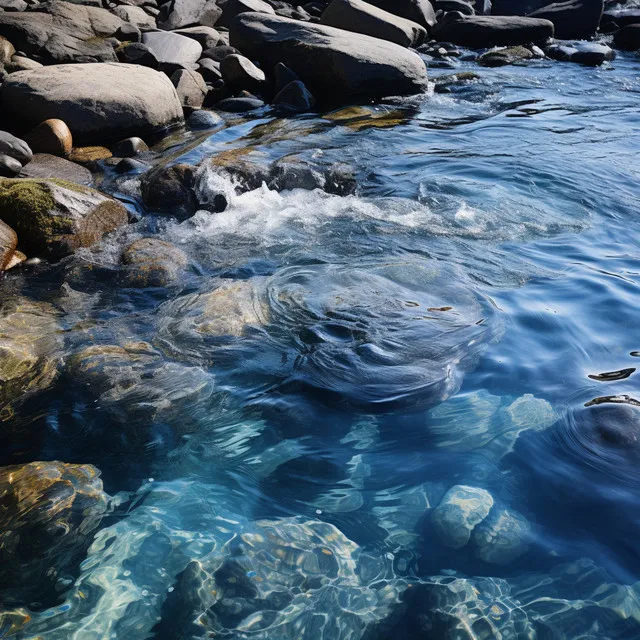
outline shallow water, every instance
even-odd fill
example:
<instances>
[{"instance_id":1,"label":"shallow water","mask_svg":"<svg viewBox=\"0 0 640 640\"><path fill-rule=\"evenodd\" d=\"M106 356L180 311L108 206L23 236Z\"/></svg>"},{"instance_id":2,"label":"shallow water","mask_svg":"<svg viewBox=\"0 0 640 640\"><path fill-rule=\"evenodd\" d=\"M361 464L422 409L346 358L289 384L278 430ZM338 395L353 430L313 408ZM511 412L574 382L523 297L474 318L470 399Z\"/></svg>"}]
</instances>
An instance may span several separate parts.
<instances>
[{"instance_id":1,"label":"shallow water","mask_svg":"<svg viewBox=\"0 0 640 640\"><path fill-rule=\"evenodd\" d=\"M52 302L59 311L66 367L55 389L29 402L2 431L2 464L52 459L95 464L102 471L106 491L121 501L56 602L30 602L33 622L15 637L72 638L400 638L636 638L640 636L639 472L640 426L637 317L640 276L640 185L638 112L640 65L634 56L623 56L598 70L556 62L487 70L464 64L482 76L458 91L377 105L369 115L348 111L316 119L235 121L212 135L173 140L162 155L192 163L217 153L250 147L250 156L266 162L294 153L321 166L341 161L357 168L359 195L344 197L299 190L277 193L264 187L238 196L219 175L203 176L202 190L226 190L231 204L223 214L200 213L180 225L147 215L98 249L56 266L10 275L1 282L2 296L26 295ZM438 527L438 504L458 484L489 492L493 507L484 525L516 527L517 553L483 551L479 527L471 541L456 548ZM185 250L192 265L176 286L145 290L126 288L119 279L118 254L125 243L152 232ZM141 343L152 353L135 385L102 391L73 372L71 355L90 345ZM306 549L290 570L266 560L274 550L256 551L273 526L279 535L331 544L319 554ZM206 574L227 595L193 604L193 581L211 590ZM135 183L108 178L105 187L127 197L137 214ZM238 588L233 572L267 586ZM193 576L190 583L182 573L192 561L202 563ZM326 582L316 589L309 575L319 573ZM339 558L336 567L322 564L323 555ZM241 537L251 551L233 550Z\"/></svg>"}]
</instances>

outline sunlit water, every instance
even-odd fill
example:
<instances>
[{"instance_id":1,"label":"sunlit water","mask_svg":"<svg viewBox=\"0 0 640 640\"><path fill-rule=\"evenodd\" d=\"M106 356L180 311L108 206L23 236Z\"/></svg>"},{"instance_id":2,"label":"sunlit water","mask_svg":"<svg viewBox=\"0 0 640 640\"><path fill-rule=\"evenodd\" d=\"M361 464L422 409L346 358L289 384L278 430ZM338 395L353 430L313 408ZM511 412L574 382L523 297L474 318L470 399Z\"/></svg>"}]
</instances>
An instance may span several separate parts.
<instances>
[{"instance_id":1,"label":"sunlit water","mask_svg":"<svg viewBox=\"0 0 640 640\"><path fill-rule=\"evenodd\" d=\"M239 195L218 175L203 175L201 190L226 190L231 206L221 215L202 211L181 225L149 214L93 251L53 267L10 275L1 282L2 296L27 295L56 304L63 332L66 368L53 391L30 401L2 431L2 464L51 459L95 464L102 471L106 490L120 501L56 601L10 603L32 608L32 622L15 637L95 639L258 638L640 638L640 417L638 379L640 272L639 65L631 55L598 70L560 63L478 70L482 79L453 92L376 106L374 117L237 120L215 134L176 140L162 155L193 163L226 150L248 147L263 162L294 153L321 166L340 161L357 168L359 194L341 198L318 191L271 191L266 187ZM125 243L152 233L182 248L191 264L176 286L144 290L127 288L119 277L118 256ZM74 372L72 355L93 344L120 345L142 342L148 355L134 384L103 391ZM439 525L449 490L460 485L476 489L492 503L468 541L454 544ZM136 183L109 178L104 186L128 198L135 212ZM624 379L599 374L634 368ZM295 554L280 538L297 540Z\"/></svg>"}]
</instances>

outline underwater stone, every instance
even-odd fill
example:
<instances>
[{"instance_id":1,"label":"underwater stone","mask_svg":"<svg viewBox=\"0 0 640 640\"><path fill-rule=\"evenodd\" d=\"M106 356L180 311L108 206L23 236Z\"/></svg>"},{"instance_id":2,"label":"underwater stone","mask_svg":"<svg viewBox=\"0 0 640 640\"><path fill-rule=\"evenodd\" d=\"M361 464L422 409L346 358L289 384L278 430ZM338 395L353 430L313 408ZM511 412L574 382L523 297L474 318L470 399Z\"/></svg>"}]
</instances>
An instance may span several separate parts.
<instances>
[{"instance_id":1,"label":"underwater stone","mask_svg":"<svg viewBox=\"0 0 640 640\"><path fill-rule=\"evenodd\" d=\"M463 548L469 541L472 533L476 526L486 518L493 505L493 498L486 490L462 485L457 485L449 490L440 503L431 514L431 520L439 537L445 545L455 549Z\"/></svg>"},{"instance_id":2,"label":"underwater stone","mask_svg":"<svg viewBox=\"0 0 640 640\"><path fill-rule=\"evenodd\" d=\"M496 564L508 564L528 551L531 528L525 517L510 510L494 510L481 524L476 527L473 533L473 542L477 548L477 555L486 562Z\"/></svg>"},{"instance_id":3,"label":"underwater stone","mask_svg":"<svg viewBox=\"0 0 640 640\"><path fill-rule=\"evenodd\" d=\"M165 287L175 281L188 264L188 259L184 252L173 244L154 238L141 238L128 245L122 252L122 262L125 266L124 279L127 286L138 287Z\"/></svg>"},{"instance_id":4,"label":"underwater stone","mask_svg":"<svg viewBox=\"0 0 640 640\"><path fill-rule=\"evenodd\" d=\"M55 461L51 462L37 462L0 468L0 582L10 586L10 590L0 590L0 596L4 602L28 602L31 597L41 597L43 587L53 592L56 581L64 573L71 571L82 558L91 541L92 536L107 510L109 497L104 493L99 471L91 465L68 464Z\"/></svg>"}]
</instances>

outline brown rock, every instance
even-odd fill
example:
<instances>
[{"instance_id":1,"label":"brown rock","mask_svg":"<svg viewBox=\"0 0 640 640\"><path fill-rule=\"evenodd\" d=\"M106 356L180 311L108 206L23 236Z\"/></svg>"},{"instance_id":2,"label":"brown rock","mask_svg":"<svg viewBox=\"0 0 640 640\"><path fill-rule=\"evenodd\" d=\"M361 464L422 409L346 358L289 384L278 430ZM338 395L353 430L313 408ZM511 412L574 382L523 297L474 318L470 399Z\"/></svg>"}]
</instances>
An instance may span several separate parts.
<instances>
[{"instance_id":1,"label":"brown rock","mask_svg":"<svg viewBox=\"0 0 640 640\"><path fill-rule=\"evenodd\" d=\"M47 153L55 155L67 155L72 151L73 143L71 131L64 121L57 119L50 119L43 122L30 132L26 140L34 153Z\"/></svg>"},{"instance_id":2,"label":"brown rock","mask_svg":"<svg viewBox=\"0 0 640 640\"><path fill-rule=\"evenodd\" d=\"M135 241L125 248L122 255L122 263L127 266L125 273L125 281L128 286L135 287L164 287L177 280L180 273L188 264L187 257L181 249L167 242L154 238L142 238Z\"/></svg>"},{"instance_id":3,"label":"brown rock","mask_svg":"<svg viewBox=\"0 0 640 640\"><path fill-rule=\"evenodd\" d=\"M99 470L91 465L68 464L56 461L10 466L0 468L0 583L7 586L12 598L27 601L33 596L40 600L43 590L50 589L51 597L55 597L55 582L61 575L71 571L83 557L103 516L107 511L109 496L104 492ZM0 600L5 595L0 589Z\"/></svg>"},{"instance_id":4,"label":"brown rock","mask_svg":"<svg viewBox=\"0 0 640 640\"><path fill-rule=\"evenodd\" d=\"M15 53L15 49L13 45L4 37L0 36L0 64L6 65L10 62L12 57Z\"/></svg>"},{"instance_id":5,"label":"brown rock","mask_svg":"<svg viewBox=\"0 0 640 640\"><path fill-rule=\"evenodd\" d=\"M11 263L13 255L16 249L18 240L17 235L13 229L0 220L0 271L6 270L9 264Z\"/></svg>"},{"instance_id":6,"label":"brown rock","mask_svg":"<svg viewBox=\"0 0 640 640\"><path fill-rule=\"evenodd\" d=\"M97 146L90 146L88 147L82 147L74 148L69 154L68 159L73 162L76 162L81 164L86 163L91 163L111 158L113 154L110 150L105 147Z\"/></svg>"}]
</instances>

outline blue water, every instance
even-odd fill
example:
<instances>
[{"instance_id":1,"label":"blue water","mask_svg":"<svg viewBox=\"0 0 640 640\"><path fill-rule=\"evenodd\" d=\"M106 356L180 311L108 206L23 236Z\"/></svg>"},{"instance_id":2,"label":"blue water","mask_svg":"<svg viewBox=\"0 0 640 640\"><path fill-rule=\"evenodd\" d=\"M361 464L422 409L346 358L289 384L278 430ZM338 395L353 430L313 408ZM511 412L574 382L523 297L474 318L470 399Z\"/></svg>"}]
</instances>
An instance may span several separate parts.
<instances>
[{"instance_id":1,"label":"blue water","mask_svg":"<svg viewBox=\"0 0 640 640\"><path fill-rule=\"evenodd\" d=\"M19 637L68 638L369 638L640 638L640 417L638 379L640 272L640 184L638 111L640 67L634 56L595 69L556 62L487 70L466 62L456 70L433 70L431 77L471 69L482 77L449 94L437 93L327 117L233 121L213 135L173 138L159 154L191 163L240 148L246 158L264 162L292 154L321 166L344 161L358 172L358 196L341 197L301 190L277 193L266 188L230 197L230 208L220 215L202 211L181 225L148 214L94 251L36 273L10 276L1 283L3 297L19 293L52 302L60 312L66 361L89 344L147 343L154 354L153 374L103 394L66 369L54 389L24 406L3 434L2 464L54 459L95 464L117 505L57 602L31 603L33 621ZM438 505L460 484L493 499L485 525L505 513L516 520L517 553L483 552L478 528L467 543L455 546L437 527ZM191 266L176 286L136 291L119 282L118 254L124 244L152 233L185 251ZM136 184L109 177L104 187L126 197L137 214ZM291 536L303 556L289 565L278 536ZM634 369L624 380L597 379L601 373ZM232 189L213 174L203 188ZM203 320L202 309L210 302L212 317Z\"/></svg>"}]
</instances>

